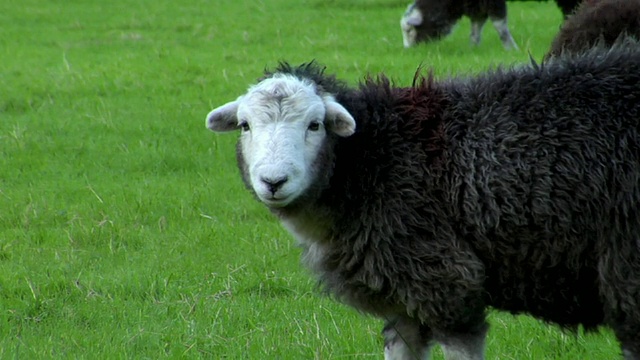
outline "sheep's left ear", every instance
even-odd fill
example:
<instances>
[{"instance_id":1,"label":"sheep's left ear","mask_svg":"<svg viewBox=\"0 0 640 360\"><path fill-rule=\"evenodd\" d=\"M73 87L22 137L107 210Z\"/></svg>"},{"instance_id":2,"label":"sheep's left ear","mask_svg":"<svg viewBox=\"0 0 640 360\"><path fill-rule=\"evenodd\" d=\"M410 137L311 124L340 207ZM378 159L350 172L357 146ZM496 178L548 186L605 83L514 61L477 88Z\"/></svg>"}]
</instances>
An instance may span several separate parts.
<instances>
[{"instance_id":1,"label":"sheep's left ear","mask_svg":"<svg viewBox=\"0 0 640 360\"><path fill-rule=\"evenodd\" d=\"M216 108L209 113L206 118L206 125L208 129L217 132L221 132L232 131L238 129L238 125L237 112L241 97L236 100Z\"/></svg>"},{"instance_id":2,"label":"sheep's left ear","mask_svg":"<svg viewBox=\"0 0 640 360\"><path fill-rule=\"evenodd\" d=\"M326 113L326 118L327 122L326 125L329 130L342 137L347 137L351 135L355 132L356 126L355 120L349 112L340 104L333 99L325 99Z\"/></svg>"}]
</instances>

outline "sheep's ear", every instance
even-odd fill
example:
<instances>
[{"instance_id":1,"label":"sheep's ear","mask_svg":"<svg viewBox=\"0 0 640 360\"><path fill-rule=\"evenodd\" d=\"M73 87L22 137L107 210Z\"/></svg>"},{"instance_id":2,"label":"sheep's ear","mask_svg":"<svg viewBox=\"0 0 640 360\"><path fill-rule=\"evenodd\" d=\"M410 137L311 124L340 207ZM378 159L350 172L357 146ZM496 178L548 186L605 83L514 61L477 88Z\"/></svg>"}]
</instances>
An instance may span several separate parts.
<instances>
[{"instance_id":1,"label":"sheep's ear","mask_svg":"<svg viewBox=\"0 0 640 360\"><path fill-rule=\"evenodd\" d=\"M233 101L214 109L207 116L206 121L206 125L211 131L220 132L232 131L238 129L237 111L240 101L240 97L237 100Z\"/></svg>"},{"instance_id":2,"label":"sheep's ear","mask_svg":"<svg viewBox=\"0 0 640 360\"><path fill-rule=\"evenodd\" d=\"M417 26L421 25L423 21L423 17L421 12L419 9L415 8L411 13L407 15L406 19L406 23L409 25L413 26Z\"/></svg>"},{"instance_id":3,"label":"sheep's ear","mask_svg":"<svg viewBox=\"0 0 640 360\"><path fill-rule=\"evenodd\" d=\"M354 119L350 113L340 104L331 98L325 102L326 106L326 110L327 126L329 130L342 137L347 137L351 135L355 132L356 124Z\"/></svg>"}]
</instances>

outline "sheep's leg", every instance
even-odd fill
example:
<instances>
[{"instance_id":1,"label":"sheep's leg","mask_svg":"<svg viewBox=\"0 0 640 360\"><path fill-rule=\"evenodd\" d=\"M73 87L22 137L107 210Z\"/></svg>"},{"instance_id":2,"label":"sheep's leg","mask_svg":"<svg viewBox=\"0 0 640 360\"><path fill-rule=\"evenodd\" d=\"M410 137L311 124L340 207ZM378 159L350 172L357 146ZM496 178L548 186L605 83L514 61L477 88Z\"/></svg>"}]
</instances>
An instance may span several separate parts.
<instances>
[{"instance_id":1,"label":"sheep's leg","mask_svg":"<svg viewBox=\"0 0 640 360\"><path fill-rule=\"evenodd\" d=\"M384 356L385 360L428 360L432 343L432 334L429 328L422 325L414 319L399 317L387 322L383 330L383 335L385 339Z\"/></svg>"},{"instance_id":2,"label":"sheep's leg","mask_svg":"<svg viewBox=\"0 0 640 360\"><path fill-rule=\"evenodd\" d=\"M480 44L482 30L486 21L486 18L474 18L476 19L471 19L471 33L470 38L472 45L476 46Z\"/></svg>"},{"instance_id":3,"label":"sheep's leg","mask_svg":"<svg viewBox=\"0 0 640 360\"><path fill-rule=\"evenodd\" d=\"M600 283L600 293L604 295L605 312L607 320L621 345L624 360L640 360L640 308L637 303L640 298L640 256L637 252L640 248L640 240L624 236L615 239L616 246L610 246L601 253L598 268ZM640 225L635 225L635 229L639 229Z\"/></svg>"},{"instance_id":4,"label":"sheep's leg","mask_svg":"<svg viewBox=\"0 0 640 360\"><path fill-rule=\"evenodd\" d=\"M622 346L622 354L625 360L640 360L640 310L638 310L637 300L640 296L637 291L631 291L620 297L623 300L619 301L627 310L622 314L618 314L616 317L623 320L616 321L613 325L613 330ZM635 288L637 289L637 285L629 284L625 290ZM628 274L626 275L634 279L633 275L629 276L631 272L621 271L621 274ZM625 284L619 280L618 284ZM623 289L620 293L624 291Z\"/></svg>"},{"instance_id":5,"label":"sheep's leg","mask_svg":"<svg viewBox=\"0 0 640 360\"><path fill-rule=\"evenodd\" d=\"M621 344L623 356L624 360L640 360L640 325L637 326L633 326L629 324L621 325L614 326L614 331L617 337Z\"/></svg>"},{"instance_id":6,"label":"sheep's leg","mask_svg":"<svg viewBox=\"0 0 640 360\"><path fill-rule=\"evenodd\" d=\"M625 360L639 360L640 358L640 354L632 352L632 351L625 349L623 351L623 355Z\"/></svg>"},{"instance_id":7,"label":"sheep's leg","mask_svg":"<svg viewBox=\"0 0 640 360\"><path fill-rule=\"evenodd\" d=\"M449 336L443 341L441 343L446 360L484 360L484 355L485 339L486 331L474 334L466 334L458 336Z\"/></svg>"},{"instance_id":8,"label":"sheep's leg","mask_svg":"<svg viewBox=\"0 0 640 360\"><path fill-rule=\"evenodd\" d=\"M491 20L494 27L498 33L501 41L505 49L509 50L513 49L517 51L518 47L509 30L507 23L507 17L501 18L493 18L492 16Z\"/></svg>"}]
</instances>

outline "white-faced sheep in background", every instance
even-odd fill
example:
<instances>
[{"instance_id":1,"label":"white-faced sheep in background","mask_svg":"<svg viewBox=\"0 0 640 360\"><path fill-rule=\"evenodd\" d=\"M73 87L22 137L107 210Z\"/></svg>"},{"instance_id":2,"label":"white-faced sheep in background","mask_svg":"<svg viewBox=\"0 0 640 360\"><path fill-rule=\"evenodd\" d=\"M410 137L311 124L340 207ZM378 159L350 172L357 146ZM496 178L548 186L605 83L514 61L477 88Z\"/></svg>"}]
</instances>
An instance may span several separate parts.
<instances>
[{"instance_id":1,"label":"white-faced sheep in background","mask_svg":"<svg viewBox=\"0 0 640 360\"><path fill-rule=\"evenodd\" d=\"M500 38L505 49L517 49L517 46L509 30L507 23L507 8L505 0L415 0L415 2L409 5L400 22L403 38L403 43L406 48L416 45L417 43L440 39L450 33L457 22L465 15L471 19L471 42L475 45L480 44L482 28L489 17Z\"/></svg>"},{"instance_id":2,"label":"white-faced sheep in background","mask_svg":"<svg viewBox=\"0 0 640 360\"><path fill-rule=\"evenodd\" d=\"M383 76L365 81L357 88L349 88L313 63L295 67L284 63L237 99L210 111L206 120L209 129L220 132L241 130L237 152L239 170L248 189L278 217L303 247L303 261L315 272L324 288L342 302L386 320L384 330L386 359L426 358L433 343L441 343L447 359L482 359L487 325L485 318L488 308L528 314L569 329L611 326L620 342L625 359L640 359L640 45L633 43L606 49L596 48L573 57L556 57L543 64L491 71L477 77L437 81L417 76L412 87L395 87Z\"/></svg>"},{"instance_id":3,"label":"white-faced sheep in background","mask_svg":"<svg viewBox=\"0 0 640 360\"><path fill-rule=\"evenodd\" d=\"M482 29L488 17L499 35L505 49L517 49L517 46L509 30L507 23L507 6L505 0L416 0L410 4L402 17L400 22L403 38L404 47L411 47L421 42L426 42L439 39L449 34L457 22L465 15L471 19L471 43L477 46L480 42ZM577 6L581 0L555 0L566 18ZM545 0L530 0L534 1L547 1ZM519 2L528 0L515 0Z\"/></svg>"},{"instance_id":4,"label":"white-faced sheep in background","mask_svg":"<svg viewBox=\"0 0 640 360\"><path fill-rule=\"evenodd\" d=\"M585 0L564 23L553 41L549 51L546 56L557 56L565 52L570 52L574 53L587 50L597 44L604 46L611 46L621 37L630 36L640 40L640 0Z\"/></svg>"}]
</instances>

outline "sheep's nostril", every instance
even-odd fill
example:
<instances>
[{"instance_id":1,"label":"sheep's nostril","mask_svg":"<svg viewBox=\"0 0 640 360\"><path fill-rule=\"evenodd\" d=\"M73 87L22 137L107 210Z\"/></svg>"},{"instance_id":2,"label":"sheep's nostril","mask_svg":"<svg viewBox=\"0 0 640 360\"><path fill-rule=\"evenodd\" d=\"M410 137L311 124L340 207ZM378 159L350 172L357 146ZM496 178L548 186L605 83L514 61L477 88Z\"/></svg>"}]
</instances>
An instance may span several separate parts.
<instances>
[{"instance_id":1,"label":"sheep's nostril","mask_svg":"<svg viewBox=\"0 0 640 360\"><path fill-rule=\"evenodd\" d=\"M282 185L288 181L288 177L286 176L282 176L284 177L274 178L261 178L261 181L266 184L269 190L272 194L275 194Z\"/></svg>"}]
</instances>

